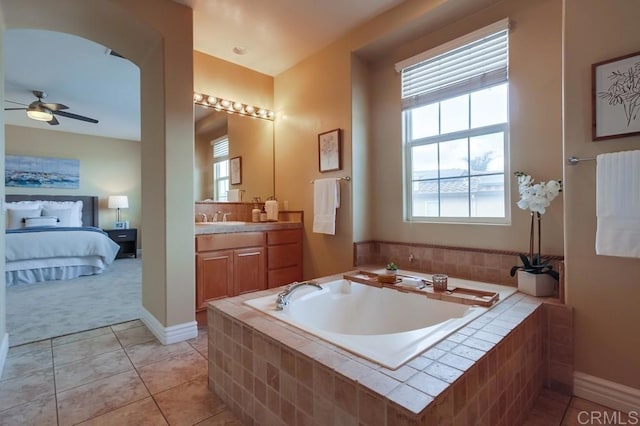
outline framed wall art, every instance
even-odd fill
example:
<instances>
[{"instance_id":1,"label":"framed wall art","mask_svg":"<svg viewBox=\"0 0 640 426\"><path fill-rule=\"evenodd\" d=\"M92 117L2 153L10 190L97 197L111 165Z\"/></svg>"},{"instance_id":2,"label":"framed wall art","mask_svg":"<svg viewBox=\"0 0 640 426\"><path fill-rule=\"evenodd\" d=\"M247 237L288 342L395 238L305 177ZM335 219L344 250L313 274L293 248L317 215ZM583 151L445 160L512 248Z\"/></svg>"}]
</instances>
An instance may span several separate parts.
<instances>
[{"instance_id":1,"label":"framed wall art","mask_svg":"<svg viewBox=\"0 0 640 426\"><path fill-rule=\"evenodd\" d=\"M242 184L242 178L241 157L239 156L230 159L230 185Z\"/></svg>"},{"instance_id":2,"label":"framed wall art","mask_svg":"<svg viewBox=\"0 0 640 426\"><path fill-rule=\"evenodd\" d=\"M592 65L592 87L593 97L592 140L600 140L637 135L640 134L640 52L630 54L601 62Z\"/></svg>"},{"instance_id":3,"label":"framed wall art","mask_svg":"<svg viewBox=\"0 0 640 426\"><path fill-rule=\"evenodd\" d=\"M12 187L54 188L79 189L79 181L80 167L79 160L75 159L70 159L13 155L5 155L5 187Z\"/></svg>"},{"instance_id":4,"label":"framed wall art","mask_svg":"<svg viewBox=\"0 0 640 426\"><path fill-rule=\"evenodd\" d=\"M319 156L319 168L320 172L328 172L342 169L341 147L342 143L342 134L341 129L335 129L318 134Z\"/></svg>"}]
</instances>

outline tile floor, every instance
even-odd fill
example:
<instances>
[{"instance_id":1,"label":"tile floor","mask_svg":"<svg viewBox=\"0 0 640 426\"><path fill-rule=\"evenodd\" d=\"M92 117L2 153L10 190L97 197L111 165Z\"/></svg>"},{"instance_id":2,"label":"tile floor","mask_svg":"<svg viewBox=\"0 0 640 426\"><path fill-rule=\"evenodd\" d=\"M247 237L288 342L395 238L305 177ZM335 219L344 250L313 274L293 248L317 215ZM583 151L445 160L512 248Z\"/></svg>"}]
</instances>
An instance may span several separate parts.
<instances>
[{"instance_id":1,"label":"tile floor","mask_svg":"<svg viewBox=\"0 0 640 426\"><path fill-rule=\"evenodd\" d=\"M221 400L207 389L207 329L199 329L198 338L166 346L161 345L141 322L137 320L15 347L10 349L0 384L0 425L177 425L241 425ZM618 424L630 424L634 418L580 398L567 396L544 389L539 396L524 426L569 426L591 424L601 424L605 413Z\"/></svg>"},{"instance_id":2,"label":"tile floor","mask_svg":"<svg viewBox=\"0 0 640 426\"><path fill-rule=\"evenodd\" d=\"M221 400L207 389L207 329L200 329L197 338L167 346L161 345L142 323L138 320L10 348L0 383L0 425L196 425L236 425L240 424Z\"/></svg>"}]
</instances>

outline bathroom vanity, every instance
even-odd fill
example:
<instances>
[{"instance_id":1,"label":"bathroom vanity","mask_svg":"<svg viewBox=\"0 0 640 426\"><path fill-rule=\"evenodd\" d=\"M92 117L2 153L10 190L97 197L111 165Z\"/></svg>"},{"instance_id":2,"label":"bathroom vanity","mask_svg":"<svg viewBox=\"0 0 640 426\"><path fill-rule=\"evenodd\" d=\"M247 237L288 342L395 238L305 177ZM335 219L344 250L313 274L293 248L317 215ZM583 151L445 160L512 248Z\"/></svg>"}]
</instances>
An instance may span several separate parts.
<instances>
[{"instance_id":1,"label":"bathroom vanity","mask_svg":"<svg viewBox=\"0 0 640 426\"><path fill-rule=\"evenodd\" d=\"M274 222L272 223L214 224L206 225L197 224L195 231L196 293L196 315L199 323L206 321L206 309L208 301L276 287L295 281L302 281L302 232L303 224L299 222Z\"/></svg>"}]
</instances>

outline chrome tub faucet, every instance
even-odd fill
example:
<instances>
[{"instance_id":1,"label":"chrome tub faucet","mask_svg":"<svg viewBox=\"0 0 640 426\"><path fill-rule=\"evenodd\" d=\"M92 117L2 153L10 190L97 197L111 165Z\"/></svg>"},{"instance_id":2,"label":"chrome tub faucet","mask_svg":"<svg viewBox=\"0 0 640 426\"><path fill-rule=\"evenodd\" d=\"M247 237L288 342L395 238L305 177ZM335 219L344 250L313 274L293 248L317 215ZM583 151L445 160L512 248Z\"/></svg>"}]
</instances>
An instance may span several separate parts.
<instances>
[{"instance_id":1,"label":"chrome tub faucet","mask_svg":"<svg viewBox=\"0 0 640 426\"><path fill-rule=\"evenodd\" d=\"M314 287L320 290L324 289L320 285L313 281L307 281L305 282L295 282L287 286L282 292L277 295L276 300L276 310L280 311L284 309L290 302L290 297L297 289L305 286L309 286Z\"/></svg>"}]
</instances>

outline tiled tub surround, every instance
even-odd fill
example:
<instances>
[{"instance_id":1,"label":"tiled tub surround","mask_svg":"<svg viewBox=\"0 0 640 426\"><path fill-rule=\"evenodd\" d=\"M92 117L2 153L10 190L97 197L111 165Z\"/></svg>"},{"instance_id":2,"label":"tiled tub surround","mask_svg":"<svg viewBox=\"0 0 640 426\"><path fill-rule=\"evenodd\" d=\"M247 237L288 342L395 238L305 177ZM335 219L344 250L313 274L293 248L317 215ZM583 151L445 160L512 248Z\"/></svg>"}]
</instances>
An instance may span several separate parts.
<instances>
[{"instance_id":1,"label":"tiled tub surround","mask_svg":"<svg viewBox=\"0 0 640 426\"><path fill-rule=\"evenodd\" d=\"M375 241L354 243L354 266L387 264L390 260L396 262L400 268L431 273L441 273L460 278L512 286L517 286L517 277L510 277L510 271L512 267L521 263L516 252L471 248L452 247L413 243L402 243ZM558 270L563 259L563 256L543 256L550 259L555 271Z\"/></svg>"},{"instance_id":2,"label":"tiled tub surround","mask_svg":"<svg viewBox=\"0 0 640 426\"><path fill-rule=\"evenodd\" d=\"M519 424L530 408L545 380L545 314L541 300L518 293L502 301L484 314L398 369L390 370L352 354L285 323L277 321L243 304L245 300L272 294L274 298L280 288L213 302L209 304L209 385L246 424L360 424L367 425L430 424L467 424L506 425ZM340 277L334 276L323 279L329 282Z\"/></svg>"}]
</instances>

